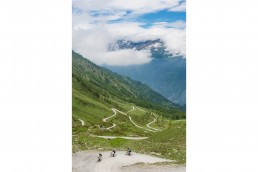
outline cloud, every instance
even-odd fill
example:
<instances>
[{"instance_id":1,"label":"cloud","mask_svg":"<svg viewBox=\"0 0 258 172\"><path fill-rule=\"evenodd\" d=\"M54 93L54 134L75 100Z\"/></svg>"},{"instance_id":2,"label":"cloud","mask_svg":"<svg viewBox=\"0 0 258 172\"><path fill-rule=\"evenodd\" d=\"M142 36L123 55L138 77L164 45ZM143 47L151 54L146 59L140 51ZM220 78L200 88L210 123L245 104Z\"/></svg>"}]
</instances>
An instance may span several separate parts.
<instances>
[{"instance_id":1,"label":"cloud","mask_svg":"<svg viewBox=\"0 0 258 172\"><path fill-rule=\"evenodd\" d=\"M117 40L124 39L134 41L138 41L160 39L164 41L167 47L167 50L185 57L185 21L167 22L160 22L154 23L148 28L142 26L147 23L127 21L129 20L124 20L117 22L110 22L108 21L123 19L129 16L131 17L143 13L173 7L179 5L179 0L166 0L160 1L156 0L152 1L146 0L131 0L129 4L124 1L118 0L100 0L96 1L92 0L73 0L73 6L80 13L73 13L73 50L74 50L99 65L107 64L108 65L128 65L148 63L151 59L151 55L149 51L121 50L110 52L108 49L109 44L116 42Z\"/></svg>"},{"instance_id":2,"label":"cloud","mask_svg":"<svg viewBox=\"0 0 258 172\"><path fill-rule=\"evenodd\" d=\"M178 21L169 23L170 22L157 22L152 25L163 27L171 28L184 29L186 28L186 24L185 21L179 20Z\"/></svg>"},{"instance_id":3,"label":"cloud","mask_svg":"<svg viewBox=\"0 0 258 172\"><path fill-rule=\"evenodd\" d=\"M186 10L186 3L184 2L183 1L180 5L170 8L169 11L176 12L185 12Z\"/></svg>"},{"instance_id":4,"label":"cloud","mask_svg":"<svg viewBox=\"0 0 258 172\"><path fill-rule=\"evenodd\" d=\"M113 65L118 65L122 66L133 65L143 64L151 61L150 56L150 52L148 51L140 51L129 49L126 49L117 51L106 52L104 56L106 60L103 62L104 64Z\"/></svg>"},{"instance_id":5,"label":"cloud","mask_svg":"<svg viewBox=\"0 0 258 172\"><path fill-rule=\"evenodd\" d=\"M130 11L130 15L141 14L143 14L157 11L167 9L171 9L180 5L181 2L184 2L181 0L129 0L131 1L123 0L73 0L73 7L82 9L83 11L87 12L92 11L99 12L99 11L112 14L123 11Z\"/></svg>"}]
</instances>

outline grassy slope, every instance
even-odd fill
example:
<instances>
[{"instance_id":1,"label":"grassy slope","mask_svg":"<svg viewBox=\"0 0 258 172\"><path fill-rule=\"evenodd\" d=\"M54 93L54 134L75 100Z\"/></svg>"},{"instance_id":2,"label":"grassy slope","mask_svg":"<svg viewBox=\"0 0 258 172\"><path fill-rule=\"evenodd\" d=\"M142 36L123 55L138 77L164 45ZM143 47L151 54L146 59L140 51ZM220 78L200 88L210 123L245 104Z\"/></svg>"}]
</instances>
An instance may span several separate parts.
<instances>
[{"instance_id":1,"label":"grassy slope","mask_svg":"<svg viewBox=\"0 0 258 172\"><path fill-rule=\"evenodd\" d=\"M158 115L158 121L150 125L165 130L155 133L147 132L134 126L125 115L118 113L116 117L112 118L105 123L101 120L113 114L111 108L115 108L127 113L134 106L139 106L138 101L134 102L132 100L128 101L120 97L125 93L122 91L112 94L105 87L101 87L97 84L88 80L97 76L92 76L93 74L87 70L87 76L85 73L81 73L83 79L78 79L79 75L77 65L77 77L73 77L73 109L72 107L73 115L73 151L99 149L99 148L107 150L114 148L124 150L128 147L131 147L135 151L150 154L155 151L159 156L177 160L178 163L185 163L185 121L172 121L164 117L159 116L159 114L164 114L165 111L160 111L156 109L139 107L147 112L144 112L137 109L129 113L129 114L138 125L146 127L146 124L154 120L154 116L149 114L154 113ZM140 136L148 136L150 139L137 141L133 140L117 139L109 140L90 136L91 134L100 135L131 136L129 135ZM112 123L116 123L118 125L110 131L103 131L93 125L101 125L108 127L112 125ZM85 126L81 126L81 122L77 119L81 119L85 122ZM166 115L171 117L174 113ZM177 109L173 111L180 112Z\"/></svg>"},{"instance_id":2,"label":"grassy slope","mask_svg":"<svg viewBox=\"0 0 258 172\"><path fill-rule=\"evenodd\" d=\"M79 126L75 127L77 132L73 138L73 151L75 152L79 150L90 150L94 149L101 150L110 150L113 148L120 150L126 150L127 147L130 147L134 151L139 153L143 153L175 160L180 164L185 163L186 161L186 146L185 142L186 138L186 123L183 119L183 121L172 121L170 126L161 132L153 133L149 135L149 139L143 140L128 140L120 138L109 140L101 138L93 137L90 136L86 128L86 127Z\"/></svg>"},{"instance_id":3,"label":"grassy slope","mask_svg":"<svg viewBox=\"0 0 258 172\"><path fill-rule=\"evenodd\" d=\"M73 52L73 80L77 81L89 92L93 95L100 98L100 97L108 99L111 97L114 99L114 97L118 98L124 101L133 103L143 107L149 108L157 110L167 116L167 117L174 118L174 120L177 115L181 118L185 118L185 113L181 106L174 104L160 94L154 91L147 86L137 81L131 80L130 78L119 75L108 70L104 68L98 66L92 63L77 53Z\"/></svg>"},{"instance_id":4,"label":"grassy slope","mask_svg":"<svg viewBox=\"0 0 258 172\"><path fill-rule=\"evenodd\" d=\"M144 112L139 110L136 108L135 110L128 113L133 119L134 122L140 125L146 125L154 120L154 116L149 112L148 111Z\"/></svg>"}]
</instances>

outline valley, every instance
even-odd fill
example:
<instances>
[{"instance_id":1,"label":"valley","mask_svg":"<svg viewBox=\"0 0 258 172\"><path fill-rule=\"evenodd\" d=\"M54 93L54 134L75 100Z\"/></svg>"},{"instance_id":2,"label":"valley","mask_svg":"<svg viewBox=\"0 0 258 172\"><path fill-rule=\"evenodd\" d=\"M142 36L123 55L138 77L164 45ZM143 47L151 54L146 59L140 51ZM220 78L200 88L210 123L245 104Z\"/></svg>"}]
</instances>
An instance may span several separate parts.
<instances>
[{"instance_id":1,"label":"valley","mask_svg":"<svg viewBox=\"0 0 258 172\"><path fill-rule=\"evenodd\" d=\"M73 101L72 112L72 132L73 152L90 151L96 151L101 152L110 151L114 148L121 151L125 151L129 146L135 152L166 159L173 160L172 164L184 164L186 159L186 145L185 132L186 128L185 111L179 106L170 102L162 96L141 83L133 81L128 78L120 76L93 64L76 53L73 52L73 88L72 97Z\"/></svg>"},{"instance_id":2,"label":"valley","mask_svg":"<svg viewBox=\"0 0 258 172\"><path fill-rule=\"evenodd\" d=\"M161 94L172 102L179 104L183 107L186 103L186 59L181 56L176 54L172 54L166 50L166 46L164 42L159 39L151 40L135 42L128 40L119 40L109 46L109 51L117 51L125 49L133 49L137 51L150 51L151 55L151 61L147 63L138 65L118 66L120 65L102 65L109 69L122 75L127 76L135 80L140 81Z\"/></svg>"}]
</instances>

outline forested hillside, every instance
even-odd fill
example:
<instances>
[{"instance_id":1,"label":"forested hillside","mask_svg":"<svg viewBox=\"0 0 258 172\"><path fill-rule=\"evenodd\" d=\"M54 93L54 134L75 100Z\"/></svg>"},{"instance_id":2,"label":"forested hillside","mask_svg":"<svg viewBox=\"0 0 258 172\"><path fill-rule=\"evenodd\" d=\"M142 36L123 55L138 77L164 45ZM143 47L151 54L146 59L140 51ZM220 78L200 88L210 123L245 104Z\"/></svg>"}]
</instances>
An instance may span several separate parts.
<instances>
[{"instance_id":1,"label":"forested hillside","mask_svg":"<svg viewBox=\"0 0 258 172\"><path fill-rule=\"evenodd\" d=\"M105 68L98 66L86 59L76 52L72 52L72 62L73 90L83 90L96 99L104 100L108 102L111 99L117 98L127 102L134 103L139 106L140 106L157 110L163 113L165 116L173 118L185 118L185 113L182 107L171 102L160 94L154 91L147 86L137 81L132 80L129 78L115 73ZM84 94L82 91L82 95Z\"/></svg>"}]
</instances>

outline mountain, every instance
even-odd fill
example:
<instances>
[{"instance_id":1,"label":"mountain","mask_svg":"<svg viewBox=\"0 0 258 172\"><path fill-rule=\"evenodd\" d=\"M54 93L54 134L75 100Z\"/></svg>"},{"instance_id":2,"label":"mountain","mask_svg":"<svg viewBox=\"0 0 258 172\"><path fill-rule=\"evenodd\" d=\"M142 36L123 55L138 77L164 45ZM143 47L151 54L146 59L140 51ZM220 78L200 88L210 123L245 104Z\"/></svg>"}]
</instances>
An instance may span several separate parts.
<instances>
[{"instance_id":1,"label":"mountain","mask_svg":"<svg viewBox=\"0 0 258 172\"><path fill-rule=\"evenodd\" d=\"M178 163L185 163L186 151L186 131L185 111L181 107L171 102L161 95L140 82L131 79L113 72L105 68L96 65L77 53L72 52L72 146L73 152L88 150L97 150L99 151L116 149L119 150L125 150L129 147L136 152L143 152L149 154L155 152L164 158L174 160ZM109 136L110 139L103 139ZM137 140L140 138L144 140Z\"/></svg>"},{"instance_id":2,"label":"mountain","mask_svg":"<svg viewBox=\"0 0 258 172\"><path fill-rule=\"evenodd\" d=\"M161 94L172 102L180 105L185 106L186 102L186 62L185 58L180 57L179 54L172 54L166 50L166 46L164 42L159 39L151 40L135 42L128 40L119 40L109 46L109 51L116 51L120 49L134 49L138 51L145 50L150 50L152 59L151 62L144 64L140 65L120 66L115 66L105 65L103 66L115 72L127 76L135 80L140 81Z\"/></svg>"},{"instance_id":3,"label":"mountain","mask_svg":"<svg viewBox=\"0 0 258 172\"><path fill-rule=\"evenodd\" d=\"M173 103L164 97L160 94L150 88L146 85L138 81L133 80L128 77L123 76L113 72L103 67L98 66L86 59L76 52L72 52L72 68L73 90L73 101L76 103L73 103L73 108L82 108L77 105L80 104L85 104L85 102L81 102L81 97L84 96L84 99L89 99L86 97L90 97L96 101L104 101L112 105L112 100L121 100L127 102L133 103L139 106L159 110L157 111L163 112L165 116L172 115L176 113L185 116L185 112L183 112L182 107L178 105Z\"/></svg>"},{"instance_id":4,"label":"mountain","mask_svg":"<svg viewBox=\"0 0 258 172\"><path fill-rule=\"evenodd\" d=\"M153 48L157 47L161 47L165 45L164 44L160 39L155 39L157 40L151 40L135 42L130 41L126 40L119 40L114 43L109 45L108 49L110 50L108 51L115 51L121 49L133 49L140 50Z\"/></svg>"}]
</instances>

